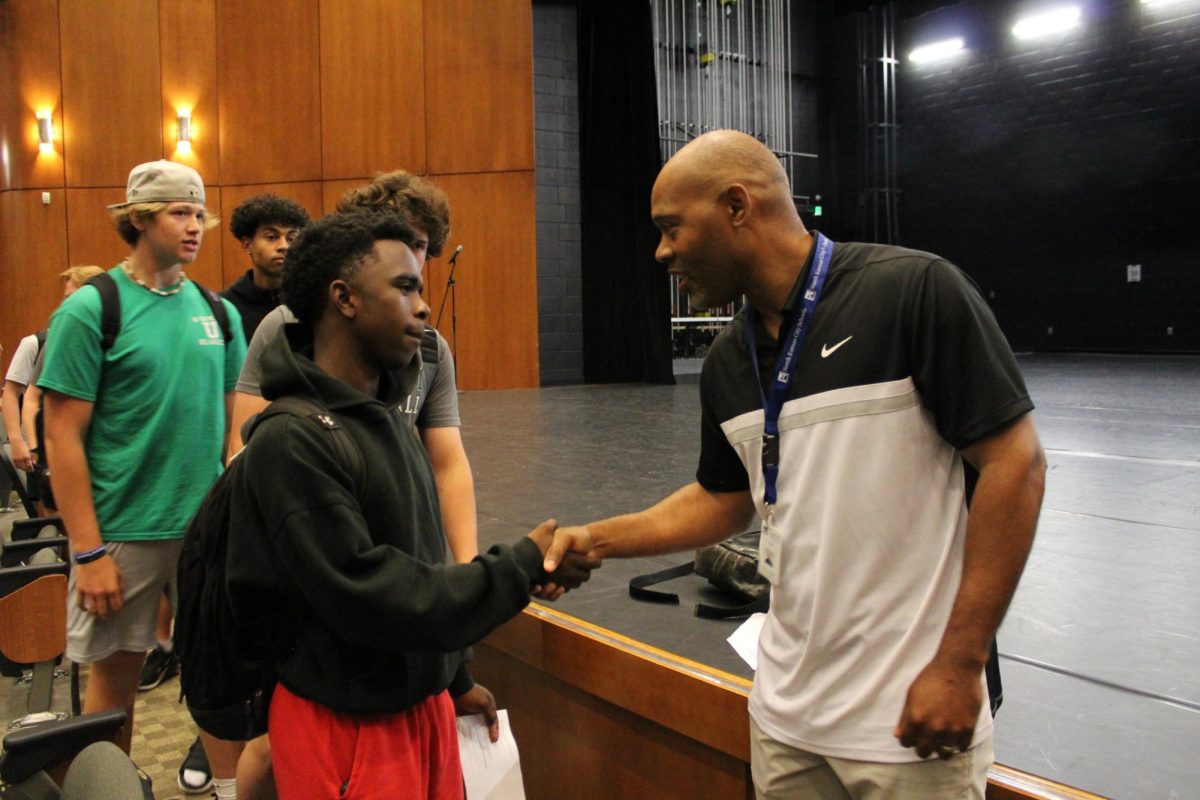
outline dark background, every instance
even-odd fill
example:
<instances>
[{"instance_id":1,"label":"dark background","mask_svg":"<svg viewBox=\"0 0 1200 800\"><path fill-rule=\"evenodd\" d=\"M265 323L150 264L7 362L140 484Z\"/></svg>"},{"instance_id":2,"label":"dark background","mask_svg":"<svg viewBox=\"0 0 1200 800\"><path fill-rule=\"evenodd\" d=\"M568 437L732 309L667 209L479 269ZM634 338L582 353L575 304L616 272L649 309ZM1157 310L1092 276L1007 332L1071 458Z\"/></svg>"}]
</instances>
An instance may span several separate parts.
<instances>
[{"instance_id":1,"label":"dark background","mask_svg":"<svg viewBox=\"0 0 1200 800\"><path fill-rule=\"evenodd\" d=\"M1135 0L1075 0L1084 18L1076 30L1044 40L1023 43L1011 35L1011 26L1030 3L989 1L945 3L896 1L900 164L900 244L937 253L957 263L979 283L1016 350L1082 350L1120 352L1195 352L1199 350L1200 262L1196 220L1200 211L1200 3L1183 1L1156 11ZM832 195L818 224L836 237L855 238L857 148L856 17L874 3L821 4L826 94L824 174ZM967 51L946 62L916 66L906 59L914 46L955 35L965 38ZM1126 282L1128 264L1142 265L1141 283Z\"/></svg>"}]
</instances>

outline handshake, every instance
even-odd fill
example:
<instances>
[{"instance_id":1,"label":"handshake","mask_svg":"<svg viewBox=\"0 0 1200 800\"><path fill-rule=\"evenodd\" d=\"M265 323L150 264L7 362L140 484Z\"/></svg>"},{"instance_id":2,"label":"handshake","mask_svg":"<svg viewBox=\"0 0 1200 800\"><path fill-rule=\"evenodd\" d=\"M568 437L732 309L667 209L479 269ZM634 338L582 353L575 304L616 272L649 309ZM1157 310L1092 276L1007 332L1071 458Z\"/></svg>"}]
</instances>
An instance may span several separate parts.
<instances>
[{"instance_id":1,"label":"handshake","mask_svg":"<svg viewBox=\"0 0 1200 800\"><path fill-rule=\"evenodd\" d=\"M586 526L565 527L559 528L556 521L552 519L544 522L530 532L529 537L543 553L543 581L535 584L531 593L537 598L554 601L570 589L578 588L590 578L591 571L600 567L603 561L592 552L593 543L591 534Z\"/></svg>"}]
</instances>

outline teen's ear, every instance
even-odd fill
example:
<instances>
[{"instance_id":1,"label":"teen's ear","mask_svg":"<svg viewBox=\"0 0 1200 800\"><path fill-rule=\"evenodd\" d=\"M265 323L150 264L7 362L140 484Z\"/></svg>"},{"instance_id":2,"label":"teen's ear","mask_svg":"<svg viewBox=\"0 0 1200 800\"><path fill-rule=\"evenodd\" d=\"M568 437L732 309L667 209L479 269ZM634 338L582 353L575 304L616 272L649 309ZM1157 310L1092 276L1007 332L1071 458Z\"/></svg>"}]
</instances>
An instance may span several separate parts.
<instances>
[{"instance_id":1,"label":"teen's ear","mask_svg":"<svg viewBox=\"0 0 1200 800\"><path fill-rule=\"evenodd\" d=\"M243 246L244 251L247 255L251 254L251 244L253 241L253 236L249 237L244 237L240 240Z\"/></svg>"},{"instance_id":2,"label":"teen's ear","mask_svg":"<svg viewBox=\"0 0 1200 800\"><path fill-rule=\"evenodd\" d=\"M329 294L330 302L345 319L353 319L356 314L356 299L352 288L345 280L335 279L329 286Z\"/></svg>"}]
</instances>

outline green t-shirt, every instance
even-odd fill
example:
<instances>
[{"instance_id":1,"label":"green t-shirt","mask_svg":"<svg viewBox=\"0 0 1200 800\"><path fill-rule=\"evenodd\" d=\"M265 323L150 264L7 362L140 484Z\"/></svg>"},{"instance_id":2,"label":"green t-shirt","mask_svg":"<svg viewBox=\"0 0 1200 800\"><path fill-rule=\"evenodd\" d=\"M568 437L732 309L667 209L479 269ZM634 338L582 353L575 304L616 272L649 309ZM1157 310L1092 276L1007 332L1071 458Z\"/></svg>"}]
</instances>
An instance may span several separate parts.
<instances>
[{"instance_id":1,"label":"green t-shirt","mask_svg":"<svg viewBox=\"0 0 1200 800\"><path fill-rule=\"evenodd\" d=\"M119 266L109 271L116 281L121 305L121 329L109 351L101 350L99 292L87 285L65 300L51 318L39 387L95 403L85 445L97 518L104 541L179 539L204 495L222 470L221 455L225 429L224 394L234 389L246 348L239 314L228 301L224 301L233 335L228 345L206 299L190 281L175 295L160 296L133 282Z\"/></svg>"}]
</instances>

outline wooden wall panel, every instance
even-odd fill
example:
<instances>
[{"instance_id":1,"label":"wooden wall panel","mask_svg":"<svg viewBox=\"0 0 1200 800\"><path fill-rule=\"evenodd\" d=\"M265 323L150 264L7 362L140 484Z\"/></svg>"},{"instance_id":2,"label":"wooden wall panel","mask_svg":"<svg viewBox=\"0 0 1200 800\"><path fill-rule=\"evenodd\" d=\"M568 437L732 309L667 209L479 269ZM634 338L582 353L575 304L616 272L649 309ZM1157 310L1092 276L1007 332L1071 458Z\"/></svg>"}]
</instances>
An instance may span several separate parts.
<instances>
[{"instance_id":1,"label":"wooden wall panel","mask_svg":"<svg viewBox=\"0 0 1200 800\"><path fill-rule=\"evenodd\" d=\"M157 0L108 0L100 4L89 0L61 0L59 5L62 55L63 144L68 187L125 186L129 170L136 164L160 158L163 152L161 112L158 6Z\"/></svg>"},{"instance_id":2,"label":"wooden wall panel","mask_svg":"<svg viewBox=\"0 0 1200 800\"><path fill-rule=\"evenodd\" d=\"M320 8L322 166L324 179L360 178L401 167L415 173L425 172L425 109L421 2L414 0L324 0Z\"/></svg>"},{"instance_id":3,"label":"wooden wall panel","mask_svg":"<svg viewBox=\"0 0 1200 800\"><path fill-rule=\"evenodd\" d=\"M90 189L72 188L66 189L67 237L67 254L71 264L83 265L94 264L107 269L127 256L130 249L118 235L107 211L107 205L124 201L125 197L124 187Z\"/></svg>"},{"instance_id":4,"label":"wooden wall panel","mask_svg":"<svg viewBox=\"0 0 1200 800\"><path fill-rule=\"evenodd\" d=\"M448 271L445 262L458 243L464 245L456 273L458 313L457 358L459 388L524 388L539 386L538 353L535 200L534 173L520 172L430 176L447 194L451 203L453 229L443 257L426 266L427 298L437 301ZM450 303L438 328L448 340L452 340ZM430 302L436 318L438 303Z\"/></svg>"},{"instance_id":5,"label":"wooden wall panel","mask_svg":"<svg viewBox=\"0 0 1200 800\"><path fill-rule=\"evenodd\" d=\"M217 8L220 156L222 182L233 185L321 179L321 140L319 102L319 33L317 0L218 0ZM363 69L364 76L376 77L370 69Z\"/></svg>"},{"instance_id":6,"label":"wooden wall panel","mask_svg":"<svg viewBox=\"0 0 1200 800\"><path fill-rule=\"evenodd\" d=\"M197 0L189 3L163 2L160 6L160 29L163 157L188 164L199 171L208 186L219 186L221 182L219 160L215 0ZM178 114L183 108L191 111L192 142L189 148L179 148L178 143Z\"/></svg>"},{"instance_id":7,"label":"wooden wall panel","mask_svg":"<svg viewBox=\"0 0 1200 800\"><path fill-rule=\"evenodd\" d=\"M223 273L220 282L214 286L227 287L250 268L249 258L240 242L233 237L229 227L234 209L245 200L255 195L271 193L294 200L304 207L314 220L323 215L322 198L322 184L317 182L282 184L266 184L222 187L220 191L223 214L220 228L210 231L207 246L214 247L219 243L222 254Z\"/></svg>"},{"instance_id":8,"label":"wooden wall panel","mask_svg":"<svg viewBox=\"0 0 1200 800\"><path fill-rule=\"evenodd\" d=\"M374 173L367 177L333 181L327 180L322 183L323 205L323 213L327 214L335 211L337 203L345 192L363 185L370 181Z\"/></svg>"},{"instance_id":9,"label":"wooden wall panel","mask_svg":"<svg viewBox=\"0 0 1200 800\"><path fill-rule=\"evenodd\" d=\"M532 169L534 165L532 49L532 9L529 0L494 0L485 4L474 0L439 0L425 3L425 59L427 171L436 174Z\"/></svg>"},{"instance_id":10,"label":"wooden wall panel","mask_svg":"<svg viewBox=\"0 0 1200 800\"><path fill-rule=\"evenodd\" d=\"M66 206L63 189L50 190L51 200L50 205L42 204L42 190L8 191L0 194L0 296L10 299L0 317L0 341L4 348L3 368L5 372L16 346L22 337L45 327L50 314L62 297L57 275L68 266L66 250Z\"/></svg>"},{"instance_id":11,"label":"wooden wall panel","mask_svg":"<svg viewBox=\"0 0 1200 800\"><path fill-rule=\"evenodd\" d=\"M62 142L61 73L57 8L55 4L13 0L0 5L0 71L0 98L6 111L0 115L0 145L5 155L0 175L0 189L41 188L62 187L65 181ZM40 153L37 129L37 113L44 110L51 112L56 136L53 153Z\"/></svg>"}]
</instances>

